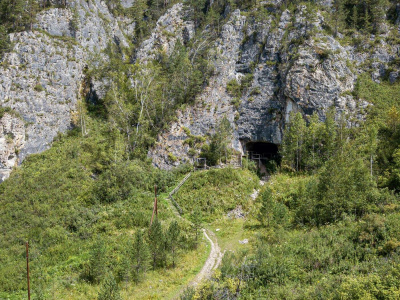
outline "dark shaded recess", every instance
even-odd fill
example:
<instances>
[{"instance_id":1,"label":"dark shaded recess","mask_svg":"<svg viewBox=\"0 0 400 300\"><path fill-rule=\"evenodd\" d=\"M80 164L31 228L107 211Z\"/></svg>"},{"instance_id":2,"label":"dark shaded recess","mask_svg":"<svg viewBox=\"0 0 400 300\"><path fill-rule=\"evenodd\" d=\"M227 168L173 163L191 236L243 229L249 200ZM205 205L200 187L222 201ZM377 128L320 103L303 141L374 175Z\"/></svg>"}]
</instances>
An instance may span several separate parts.
<instances>
[{"instance_id":1,"label":"dark shaded recess","mask_svg":"<svg viewBox=\"0 0 400 300\"><path fill-rule=\"evenodd\" d=\"M275 159L279 157L278 153L279 149L278 145L272 143L264 142L247 142L245 146L245 150L253 153L254 154L260 154L262 159Z\"/></svg>"}]
</instances>

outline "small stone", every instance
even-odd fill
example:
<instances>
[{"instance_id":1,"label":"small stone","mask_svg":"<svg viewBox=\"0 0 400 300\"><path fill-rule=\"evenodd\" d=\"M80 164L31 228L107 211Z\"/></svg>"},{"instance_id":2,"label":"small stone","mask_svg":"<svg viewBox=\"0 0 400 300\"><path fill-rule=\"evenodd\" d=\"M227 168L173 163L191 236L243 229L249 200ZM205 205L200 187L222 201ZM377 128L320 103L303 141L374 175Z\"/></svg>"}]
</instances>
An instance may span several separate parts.
<instances>
[{"instance_id":1,"label":"small stone","mask_svg":"<svg viewBox=\"0 0 400 300\"><path fill-rule=\"evenodd\" d=\"M219 227L218 229L217 227L216 232L220 231Z\"/></svg>"},{"instance_id":2,"label":"small stone","mask_svg":"<svg viewBox=\"0 0 400 300\"><path fill-rule=\"evenodd\" d=\"M240 245L241 244L248 244L248 239L245 239L241 241L239 240Z\"/></svg>"},{"instance_id":3,"label":"small stone","mask_svg":"<svg viewBox=\"0 0 400 300\"><path fill-rule=\"evenodd\" d=\"M389 80L391 84L394 84L398 78L399 76L399 72L391 72L389 75Z\"/></svg>"}]
</instances>

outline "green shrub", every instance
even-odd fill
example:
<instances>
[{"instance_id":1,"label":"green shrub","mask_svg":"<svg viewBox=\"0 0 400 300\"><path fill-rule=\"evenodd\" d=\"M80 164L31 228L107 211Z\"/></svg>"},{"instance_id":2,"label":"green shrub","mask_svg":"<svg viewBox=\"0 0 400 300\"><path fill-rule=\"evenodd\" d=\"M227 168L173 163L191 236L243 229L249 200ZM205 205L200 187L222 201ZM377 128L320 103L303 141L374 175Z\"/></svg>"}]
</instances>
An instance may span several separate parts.
<instances>
[{"instance_id":1,"label":"green shrub","mask_svg":"<svg viewBox=\"0 0 400 300\"><path fill-rule=\"evenodd\" d=\"M35 91L40 92L41 92L45 90L41 84L36 84L34 88Z\"/></svg>"},{"instance_id":2,"label":"green shrub","mask_svg":"<svg viewBox=\"0 0 400 300\"><path fill-rule=\"evenodd\" d=\"M178 159L174 154L170 153L168 153L168 157L169 161L173 163L178 161Z\"/></svg>"},{"instance_id":3,"label":"green shrub","mask_svg":"<svg viewBox=\"0 0 400 300\"><path fill-rule=\"evenodd\" d=\"M227 84L227 90L228 94L232 96L233 97L240 97L241 95L241 87L237 80L235 79L231 79Z\"/></svg>"}]
</instances>

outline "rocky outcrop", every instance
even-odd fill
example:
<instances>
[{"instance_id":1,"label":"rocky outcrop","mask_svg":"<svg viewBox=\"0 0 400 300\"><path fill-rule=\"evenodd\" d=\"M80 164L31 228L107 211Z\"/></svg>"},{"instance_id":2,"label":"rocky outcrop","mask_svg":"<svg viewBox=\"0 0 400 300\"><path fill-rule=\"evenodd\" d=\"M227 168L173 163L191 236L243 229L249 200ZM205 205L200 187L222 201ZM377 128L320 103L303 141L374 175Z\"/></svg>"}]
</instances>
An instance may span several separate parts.
<instances>
[{"instance_id":1,"label":"rocky outcrop","mask_svg":"<svg viewBox=\"0 0 400 300\"><path fill-rule=\"evenodd\" d=\"M351 114L362 119L361 111L369 104L364 101L354 99L351 95L359 73L364 72L366 62L371 61L372 78L377 81L385 74L389 64L396 56L397 48L382 42L374 47L373 51L365 50L351 46L343 46L337 39L323 31L324 19L320 13L310 14L305 6L299 8L300 12L293 16L288 10L282 12L278 19L274 15L270 15L261 21L243 16L239 10L235 11L224 26L219 39L215 43L214 50L209 56L213 58L216 74L210 81L209 85L197 99L196 104L178 113L176 122L172 124L169 130L160 136L156 146L148 152L155 166L167 169L187 161L192 161L194 154L188 142L190 135L206 136L213 133L216 125L224 116L228 118L234 130L231 147L243 153L246 142L268 142L280 145L285 124L288 120L291 111L298 111L305 115L317 113L322 120L329 108L335 106L338 114ZM227 83L232 80L240 82L251 79L244 89L240 99L236 99L227 93ZM325 6L331 6L331 1L324 1ZM392 78L397 75L394 71Z\"/></svg>"},{"instance_id":2,"label":"rocky outcrop","mask_svg":"<svg viewBox=\"0 0 400 300\"><path fill-rule=\"evenodd\" d=\"M161 168L169 169L173 166L185 161L190 161L190 157L189 153L190 147L183 142L189 138L186 128L194 135L205 135L213 132L216 124L225 116L233 123L235 118L235 109L231 104L232 98L226 91L225 87L229 80L236 79L238 74L235 71L236 61L239 57L239 52L240 44L244 37L243 29L245 25L246 18L237 9L232 15L227 23L222 27L221 36L215 43L215 47L211 56L214 57L215 71L217 75L211 78L209 85L196 101L196 105L178 113L177 117L178 121L173 124L168 132L160 136L158 141L155 147L149 151L149 156L153 158L154 165ZM236 148L240 147L237 135L232 142ZM176 156L180 161L173 162L169 159Z\"/></svg>"},{"instance_id":3,"label":"rocky outcrop","mask_svg":"<svg viewBox=\"0 0 400 300\"><path fill-rule=\"evenodd\" d=\"M14 46L11 52L6 54L0 65L0 105L4 107L10 107L20 115L26 124L17 130L23 130L24 142L18 146L18 153L11 154L11 146L6 143L0 143L0 156L2 160L0 168L10 170L17 162L21 162L27 155L40 152L48 148L58 132L64 132L72 127L73 120L72 115L81 96L80 92L88 59L95 53L99 54L111 41L121 47L128 47L128 42L126 36L132 33L134 26L129 20L113 17L104 2L97 0L91 1L77 0L70 2L67 9L54 8L43 11L38 15L34 31L21 32L9 35ZM16 159L9 159L5 164L4 159L12 156ZM9 171L3 171L3 179Z\"/></svg>"},{"instance_id":4,"label":"rocky outcrop","mask_svg":"<svg viewBox=\"0 0 400 300\"><path fill-rule=\"evenodd\" d=\"M190 21L184 21L184 12L182 3L178 3L168 10L157 22L155 29L152 31L151 36L142 43L137 53L136 58L137 60L145 63L151 60L157 59L158 55L162 53L168 56L171 55L177 41L179 41L183 44L189 41L194 36L194 22Z\"/></svg>"},{"instance_id":5,"label":"rocky outcrop","mask_svg":"<svg viewBox=\"0 0 400 300\"><path fill-rule=\"evenodd\" d=\"M9 113L5 113L0 119L0 149L2 150L0 153L0 181L2 181L8 177L13 167L17 164L18 156L19 151L24 147L25 143L25 125L23 121L19 118Z\"/></svg>"}]
</instances>

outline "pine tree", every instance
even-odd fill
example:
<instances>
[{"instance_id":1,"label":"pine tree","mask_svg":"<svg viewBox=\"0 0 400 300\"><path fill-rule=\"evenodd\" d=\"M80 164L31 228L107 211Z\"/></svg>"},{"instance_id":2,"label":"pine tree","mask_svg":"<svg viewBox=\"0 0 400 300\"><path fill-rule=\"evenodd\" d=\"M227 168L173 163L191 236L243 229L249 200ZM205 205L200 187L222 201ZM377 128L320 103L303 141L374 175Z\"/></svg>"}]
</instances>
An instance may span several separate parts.
<instances>
[{"instance_id":1,"label":"pine tree","mask_svg":"<svg viewBox=\"0 0 400 300\"><path fill-rule=\"evenodd\" d=\"M300 170L303 164L303 156L304 144L306 133L306 125L301 113L299 112L295 114L292 112L290 117L289 122L286 126L284 134L283 144L283 148L282 152L284 161L297 171L301 171Z\"/></svg>"},{"instance_id":2,"label":"pine tree","mask_svg":"<svg viewBox=\"0 0 400 300\"><path fill-rule=\"evenodd\" d=\"M358 10L357 5L353 5L352 12L350 20L351 20L351 25L352 29L356 30L358 26Z\"/></svg>"},{"instance_id":3,"label":"pine tree","mask_svg":"<svg viewBox=\"0 0 400 300\"><path fill-rule=\"evenodd\" d=\"M206 158L208 165L214 165L218 164L221 160L223 158L227 159L227 157L230 153L230 149L229 144L230 144L233 131L230 123L226 116L217 124L215 130L215 134L211 136L211 141L208 147L203 148L202 156Z\"/></svg>"},{"instance_id":4,"label":"pine tree","mask_svg":"<svg viewBox=\"0 0 400 300\"><path fill-rule=\"evenodd\" d=\"M262 195L261 200L261 207L259 211L258 218L261 224L265 225L269 227L273 217L274 200L272 198L272 192L270 188L267 188Z\"/></svg>"},{"instance_id":5,"label":"pine tree","mask_svg":"<svg viewBox=\"0 0 400 300\"><path fill-rule=\"evenodd\" d=\"M373 175L373 167L374 159L378 146L378 130L377 126L373 125L371 125L366 128L367 132L366 133L366 141L365 145L367 154L368 154L370 163L370 172L371 178Z\"/></svg>"},{"instance_id":6,"label":"pine tree","mask_svg":"<svg viewBox=\"0 0 400 300\"><path fill-rule=\"evenodd\" d=\"M149 250L144 240L144 238L143 233L139 230L138 230L135 235L133 246L133 251L132 251L134 270L133 269L134 275L134 279L136 282L140 280L141 274L145 272L148 266L149 260Z\"/></svg>"},{"instance_id":7,"label":"pine tree","mask_svg":"<svg viewBox=\"0 0 400 300\"><path fill-rule=\"evenodd\" d=\"M35 20L35 17L37 13L39 10L39 5L37 0L28 0L27 3L26 9L27 19L27 24L29 24L29 28L32 32L33 28L33 24Z\"/></svg>"},{"instance_id":8,"label":"pine tree","mask_svg":"<svg viewBox=\"0 0 400 300\"><path fill-rule=\"evenodd\" d=\"M97 240L91 250L89 264L89 280L94 283L100 283L103 278L105 274L106 268L106 247L103 240L101 238L97 238Z\"/></svg>"},{"instance_id":9,"label":"pine tree","mask_svg":"<svg viewBox=\"0 0 400 300\"><path fill-rule=\"evenodd\" d=\"M173 221L170 225L168 229L167 235L168 241L169 250L171 251L172 260L173 264L173 268L175 268L175 263L177 252L177 251L179 244L180 228L177 222L178 221Z\"/></svg>"},{"instance_id":10,"label":"pine tree","mask_svg":"<svg viewBox=\"0 0 400 300\"><path fill-rule=\"evenodd\" d=\"M138 42L140 42L146 34L148 30L148 24L145 20L145 15L148 9L147 1L145 0L138 0L136 1L135 1L132 7L129 11L132 18L135 22L135 29Z\"/></svg>"},{"instance_id":11,"label":"pine tree","mask_svg":"<svg viewBox=\"0 0 400 300\"><path fill-rule=\"evenodd\" d=\"M336 111L334 108L330 108L326 115L325 123L324 121L325 127L323 133L323 149L324 157L326 160L333 156L334 153L336 149L336 138L337 132L336 128L335 115Z\"/></svg>"},{"instance_id":12,"label":"pine tree","mask_svg":"<svg viewBox=\"0 0 400 300\"><path fill-rule=\"evenodd\" d=\"M120 293L120 291L117 283L112 273L113 272L109 272L106 277L103 283L100 291L98 296L98 300L122 300Z\"/></svg>"},{"instance_id":13,"label":"pine tree","mask_svg":"<svg viewBox=\"0 0 400 300\"><path fill-rule=\"evenodd\" d=\"M310 117L306 137L306 149L305 158L306 164L308 169L315 169L321 165L321 158L320 160L321 151L320 153L321 136L323 125L316 113L315 113Z\"/></svg>"},{"instance_id":14,"label":"pine tree","mask_svg":"<svg viewBox=\"0 0 400 300\"><path fill-rule=\"evenodd\" d=\"M382 23L384 23L386 15L386 9L389 5L389 1L387 0L370 0L370 6L372 14L371 19L372 25L372 29L375 33L379 34L381 31L381 27Z\"/></svg>"},{"instance_id":15,"label":"pine tree","mask_svg":"<svg viewBox=\"0 0 400 300\"><path fill-rule=\"evenodd\" d=\"M345 0L334 0L333 5L334 13L332 14L334 19L334 36L336 37L338 33L340 28L342 28L345 24L346 14L345 10L344 5Z\"/></svg>"},{"instance_id":16,"label":"pine tree","mask_svg":"<svg viewBox=\"0 0 400 300\"><path fill-rule=\"evenodd\" d=\"M191 220L193 224L193 228L195 233L195 243L196 247L197 247L199 231L200 231L202 224L202 213L199 207L196 206L191 215Z\"/></svg>"},{"instance_id":17,"label":"pine tree","mask_svg":"<svg viewBox=\"0 0 400 300\"><path fill-rule=\"evenodd\" d=\"M165 264L166 259L165 246L165 237L162 228L161 224L158 219L159 218L155 218L155 219L151 226L150 225L148 240L149 238L149 246L152 263L153 270L160 266L164 266Z\"/></svg>"},{"instance_id":18,"label":"pine tree","mask_svg":"<svg viewBox=\"0 0 400 300\"><path fill-rule=\"evenodd\" d=\"M8 36L6 27L4 25L0 25L0 59L4 53L8 51L10 44L9 38Z\"/></svg>"},{"instance_id":19,"label":"pine tree","mask_svg":"<svg viewBox=\"0 0 400 300\"><path fill-rule=\"evenodd\" d=\"M363 29L366 33L370 33L372 30L371 19L368 7L366 4L364 8L363 25Z\"/></svg>"}]
</instances>

